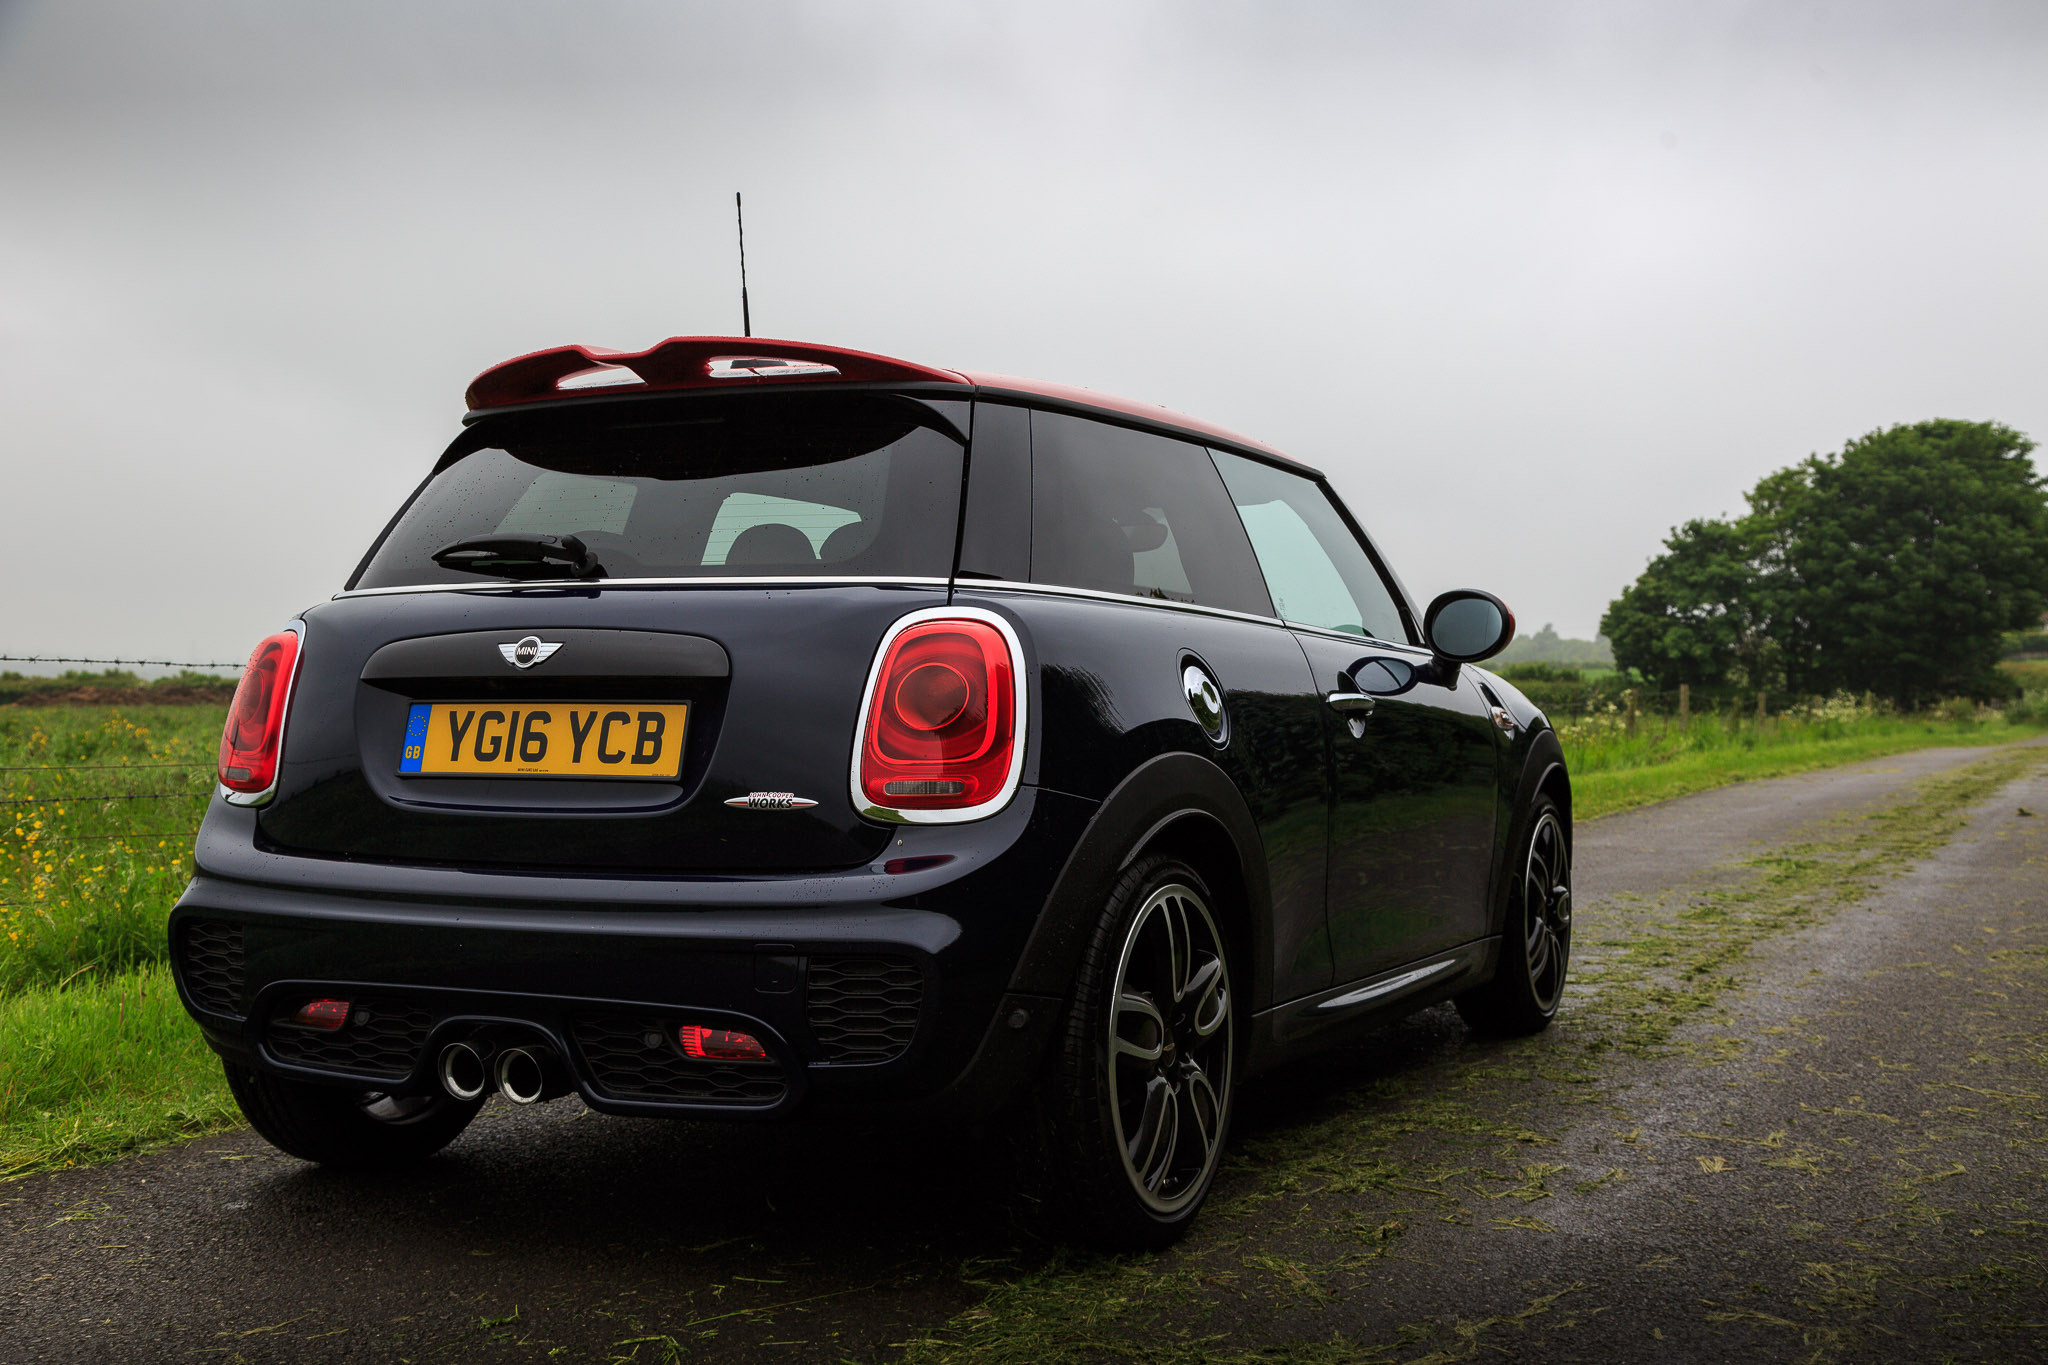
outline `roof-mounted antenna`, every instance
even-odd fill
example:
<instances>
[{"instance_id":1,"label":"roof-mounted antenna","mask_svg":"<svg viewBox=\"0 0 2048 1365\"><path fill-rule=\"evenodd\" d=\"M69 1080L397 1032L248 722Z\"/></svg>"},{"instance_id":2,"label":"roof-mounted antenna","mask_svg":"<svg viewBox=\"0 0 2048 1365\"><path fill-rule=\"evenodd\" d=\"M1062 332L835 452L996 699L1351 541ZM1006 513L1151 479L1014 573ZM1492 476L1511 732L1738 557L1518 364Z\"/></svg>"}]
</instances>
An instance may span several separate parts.
<instances>
[{"instance_id":1,"label":"roof-mounted antenna","mask_svg":"<svg viewBox=\"0 0 2048 1365\"><path fill-rule=\"evenodd\" d=\"M740 192L735 192L736 217L738 225L738 235L740 268L742 289L743 335L751 338L751 322L746 280L746 270L744 244L744 222L742 197Z\"/></svg>"}]
</instances>

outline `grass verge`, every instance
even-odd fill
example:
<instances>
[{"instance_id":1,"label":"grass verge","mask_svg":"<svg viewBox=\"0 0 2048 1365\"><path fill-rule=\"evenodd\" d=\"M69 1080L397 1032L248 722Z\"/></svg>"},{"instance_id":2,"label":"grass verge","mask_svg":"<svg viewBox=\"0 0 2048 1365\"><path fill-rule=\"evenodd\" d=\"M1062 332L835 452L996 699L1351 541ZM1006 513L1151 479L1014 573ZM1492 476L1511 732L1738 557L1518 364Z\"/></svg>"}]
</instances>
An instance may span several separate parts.
<instances>
[{"instance_id":1,"label":"grass verge","mask_svg":"<svg viewBox=\"0 0 2048 1365\"><path fill-rule=\"evenodd\" d=\"M1926 748L1997 745L2048 733L2048 725L2022 710L2016 720L1994 712L1986 716L1892 715L1863 711L1851 704L1843 715L1773 719L1763 725L1732 723L1722 716L1700 717L1685 733L1669 722L1644 720L1639 736L1623 736L1614 723L1565 721L1558 726L1572 780L1574 818L1580 821L1735 783L1787 776Z\"/></svg>"},{"instance_id":2,"label":"grass verge","mask_svg":"<svg viewBox=\"0 0 2048 1365\"><path fill-rule=\"evenodd\" d=\"M190 876L193 838L211 789L211 759L225 712L220 706L11 706L0 710L0 1177L106 1159L240 1121L215 1060L178 1002L165 957L165 918Z\"/></svg>"},{"instance_id":3,"label":"grass verge","mask_svg":"<svg viewBox=\"0 0 2048 1365\"><path fill-rule=\"evenodd\" d=\"M0 1178L115 1157L241 1122L215 1059L179 1003L168 967L150 963L96 980L93 974L61 987L37 987L0 996Z\"/></svg>"},{"instance_id":4,"label":"grass verge","mask_svg":"<svg viewBox=\"0 0 2048 1365\"><path fill-rule=\"evenodd\" d=\"M86 967L108 973L164 959L166 915L192 874L192 842L212 789L212 762L225 712L223 707L0 707L0 993L63 981Z\"/></svg>"}]
</instances>

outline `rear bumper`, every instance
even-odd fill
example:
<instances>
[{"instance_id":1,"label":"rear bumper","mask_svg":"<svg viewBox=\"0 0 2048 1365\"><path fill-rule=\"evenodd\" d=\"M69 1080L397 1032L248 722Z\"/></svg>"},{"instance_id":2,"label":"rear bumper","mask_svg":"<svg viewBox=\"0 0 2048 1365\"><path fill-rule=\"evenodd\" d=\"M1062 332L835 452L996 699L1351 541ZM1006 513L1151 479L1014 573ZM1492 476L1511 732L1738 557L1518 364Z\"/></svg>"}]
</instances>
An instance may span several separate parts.
<instances>
[{"instance_id":1,"label":"rear bumper","mask_svg":"<svg viewBox=\"0 0 2048 1365\"><path fill-rule=\"evenodd\" d=\"M613 879L494 874L292 857L261 851L248 813L216 805L201 833L198 874L170 916L172 959L182 999L216 1051L247 1065L301 1079L416 1094L434 1089L440 1049L474 1035L555 1046L585 1102L604 1112L761 1118L828 1109L988 1112L1026 1083L1061 1012L1058 998L1009 994L1010 977L1065 858L1093 810L1087 801L1026 788L1007 811L977 824L908 831L891 854L950 860L897 875L878 865L839 873L769 878ZM688 1022L754 1033L770 1050L772 1065L705 1064L683 1056L675 1030ZM287 1020L301 1003L325 995L352 1001L351 1022L332 1035L293 1028Z\"/></svg>"}]
</instances>

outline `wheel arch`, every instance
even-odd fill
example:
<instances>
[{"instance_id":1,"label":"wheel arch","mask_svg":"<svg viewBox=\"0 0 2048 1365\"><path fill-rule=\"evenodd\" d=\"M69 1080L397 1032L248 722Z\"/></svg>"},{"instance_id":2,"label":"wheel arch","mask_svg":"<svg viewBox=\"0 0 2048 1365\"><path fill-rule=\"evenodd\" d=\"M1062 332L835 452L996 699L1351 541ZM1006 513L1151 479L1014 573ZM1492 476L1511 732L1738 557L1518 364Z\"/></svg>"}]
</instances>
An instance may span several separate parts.
<instances>
[{"instance_id":1,"label":"wheel arch","mask_svg":"<svg viewBox=\"0 0 2048 1365\"><path fill-rule=\"evenodd\" d=\"M1568 849L1573 839L1572 809L1570 783L1562 749L1554 731L1546 728L1533 737L1517 782L1507 825L1507 837L1500 843L1490 915L1489 932L1497 936L1503 931L1509 906L1508 901L1517 877L1512 864L1528 833L1531 813L1538 795L1547 795L1558 804Z\"/></svg>"},{"instance_id":2,"label":"wheel arch","mask_svg":"<svg viewBox=\"0 0 2048 1365\"><path fill-rule=\"evenodd\" d=\"M1212 895L1211 909L1237 963L1255 980L1264 976L1257 963L1260 952L1253 929L1250 897L1242 857L1227 827L1213 813L1202 809L1185 809L1167 817L1139 840L1123 863L1124 868L1153 855L1172 856L1188 864L1201 874Z\"/></svg>"},{"instance_id":3,"label":"wheel arch","mask_svg":"<svg viewBox=\"0 0 2048 1365\"><path fill-rule=\"evenodd\" d=\"M1158 755L1137 767L1104 799L1063 867L1031 933L1011 981L1011 991L1068 996L1088 940L1115 879L1137 859L1167 852L1188 862L1209 881L1220 923L1249 968L1248 995L1254 1010L1269 1002L1272 957L1271 900L1263 843L1248 805L1226 773L1206 757L1183 752Z\"/></svg>"}]
</instances>

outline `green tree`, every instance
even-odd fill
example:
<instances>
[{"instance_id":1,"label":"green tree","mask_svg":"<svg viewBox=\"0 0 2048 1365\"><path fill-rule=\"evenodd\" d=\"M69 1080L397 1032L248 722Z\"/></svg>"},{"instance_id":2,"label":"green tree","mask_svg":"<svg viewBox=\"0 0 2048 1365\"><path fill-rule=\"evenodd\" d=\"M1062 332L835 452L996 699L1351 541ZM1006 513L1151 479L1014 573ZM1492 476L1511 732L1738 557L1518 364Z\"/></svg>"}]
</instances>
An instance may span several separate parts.
<instances>
[{"instance_id":1,"label":"green tree","mask_svg":"<svg viewBox=\"0 0 2048 1365\"><path fill-rule=\"evenodd\" d=\"M2035 624L2048 598L2048 483L2035 472L2029 438L1997 423L1935 420L1880 430L1762 479L1748 495L1748 513L1731 521L1692 521L1674 531L1661 555L1612 603L1600 629L1613 641L1617 665L1636 669L1663 687L1712 684L1735 677L1754 687L1780 677L1797 691L1872 690L1905 707L1952 695L1994 696L2005 689L1996 671L2005 632Z\"/></svg>"},{"instance_id":2,"label":"green tree","mask_svg":"<svg viewBox=\"0 0 2048 1365\"><path fill-rule=\"evenodd\" d=\"M2032 440L1997 423L1934 420L1879 430L1847 444L1839 454L1814 458L1763 480L1751 494L1750 531L1756 545L1760 600L1767 603L1790 685L1804 691L1873 690L1901 705L1916 705L1947 695L1993 696L2003 689L1996 672L2004 632L2036 623L2048 596L2048 486L2031 463Z\"/></svg>"},{"instance_id":3,"label":"green tree","mask_svg":"<svg viewBox=\"0 0 2048 1365\"><path fill-rule=\"evenodd\" d=\"M1617 667L1634 669L1661 689L1719 684L1740 669L1746 681L1759 675L1771 648L1761 607L1757 547L1750 521L1693 520L1674 530L1665 542L1666 552L1652 560L1641 576L1610 605L1599 631L1611 641Z\"/></svg>"}]
</instances>

